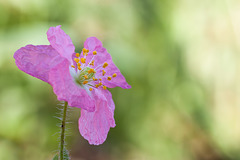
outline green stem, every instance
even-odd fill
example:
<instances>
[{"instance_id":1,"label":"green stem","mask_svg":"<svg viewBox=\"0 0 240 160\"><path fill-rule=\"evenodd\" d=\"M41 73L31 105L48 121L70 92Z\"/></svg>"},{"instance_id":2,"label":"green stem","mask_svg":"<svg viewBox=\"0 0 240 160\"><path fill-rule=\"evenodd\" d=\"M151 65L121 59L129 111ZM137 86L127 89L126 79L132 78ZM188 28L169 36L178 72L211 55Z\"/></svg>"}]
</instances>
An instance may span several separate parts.
<instances>
[{"instance_id":1,"label":"green stem","mask_svg":"<svg viewBox=\"0 0 240 160\"><path fill-rule=\"evenodd\" d=\"M59 154L60 160L63 160L64 144L65 140L65 135L66 121L67 110L68 104L69 103L65 102L63 110L63 115L61 127L61 132L60 145L60 149Z\"/></svg>"}]
</instances>

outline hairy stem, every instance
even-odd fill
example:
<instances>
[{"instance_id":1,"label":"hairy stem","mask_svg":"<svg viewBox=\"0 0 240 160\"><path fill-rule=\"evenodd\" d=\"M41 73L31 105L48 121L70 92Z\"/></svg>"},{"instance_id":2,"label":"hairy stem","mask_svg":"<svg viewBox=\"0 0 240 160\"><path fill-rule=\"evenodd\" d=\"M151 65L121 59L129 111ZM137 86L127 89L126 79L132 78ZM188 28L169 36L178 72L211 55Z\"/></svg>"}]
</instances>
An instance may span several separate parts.
<instances>
[{"instance_id":1,"label":"hairy stem","mask_svg":"<svg viewBox=\"0 0 240 160\"><path fill-rule=\"evenodd\" d=\"M59 154L60 160L64 160L63 153L64 153L64 149L65 135L66 121L66 117L67 113L68 103L66 102L64 103L63 114L61 128L61 132L60 143L60 147Z\"/></svg>"}]
</instances>

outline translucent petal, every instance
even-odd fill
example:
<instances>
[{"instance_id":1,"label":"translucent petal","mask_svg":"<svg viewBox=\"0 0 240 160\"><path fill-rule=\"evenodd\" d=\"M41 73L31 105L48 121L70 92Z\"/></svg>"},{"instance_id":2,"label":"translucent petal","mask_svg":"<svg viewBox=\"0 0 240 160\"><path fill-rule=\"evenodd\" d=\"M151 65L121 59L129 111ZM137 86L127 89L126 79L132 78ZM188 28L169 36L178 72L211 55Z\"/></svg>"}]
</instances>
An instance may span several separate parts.
<instances>
[{"instance_id":1,"label":"translucent petal","mask_svg":"<svg viewBox=\"0 0 240 160\"><path fill-rule=\"evenodd\" d=\"M131 88L131 86L127 83L125 78L121 73L120 71L113 62L111 56L103 46L102 48L102 44L100 40L99 40L95 37L91 37L87 39L84 44L84 48L89 49L89 53L87 57L86 62L88 64L92 58L93 56L93 51L97 51L97 55L94 58L94 68L98 67L97 70L98 70L97 75L99 77L101 77L102 73L103 72L98 72L104 69L106 72L105 77L110 76L112 76L115 72L117 75L117 76L111 79L113 80L109 81L108 82L107 78L103 78L103 84L110 88L116 87L118 86L124 88L124 89ZM102 68L102 66L106 61L108 64L108 66L106 68Z\"/></svg>"},{"instance_id":2,"label":"translucent petal","mask_svg":"<svg viewBox=\"0 0 240 160\"><path fill-rule=\"evenodd\" d=\"M50 44L61 56L66 58L71 64L72 62L72 55L75 51L75 48L70 37L59 27L61 27L60 25L55 27L50 27L47 33L47 37L50 43Z\"/></svg>"},{"instance_id":3,"label":"translucent petal","mask_svg":"<svg viewBox=\"0 0 240 160\"><path fill-rule=\"evenodd\" d=\"M21 70L30 75L42 80L46 82L48 82L49 75L49 71L58 64L64 60L52 46L48 45L40 45L36 46L32 45L28 45L26 46L21 48L15 52L14 56L16 64L20 70Z\"/></svg>"},{"instance_id":4,"label":"translucent petal","mask_svg":"<svg viewBox=\"0 0 240 160\"><path fill-rule=\"evenodd\" d=\"M111 93L107 90L100 89L96 90L95 90L94 94L95 102L95 111L93 112L89 112L83 109L81 111L81 116L79 120L79 130L82 136L87 140L88 140L89 144L97 145L101 144L106 140L110 127L115 127L114 112L115 107L114 102L113 102Z\"/></svg>"}]
</instances>

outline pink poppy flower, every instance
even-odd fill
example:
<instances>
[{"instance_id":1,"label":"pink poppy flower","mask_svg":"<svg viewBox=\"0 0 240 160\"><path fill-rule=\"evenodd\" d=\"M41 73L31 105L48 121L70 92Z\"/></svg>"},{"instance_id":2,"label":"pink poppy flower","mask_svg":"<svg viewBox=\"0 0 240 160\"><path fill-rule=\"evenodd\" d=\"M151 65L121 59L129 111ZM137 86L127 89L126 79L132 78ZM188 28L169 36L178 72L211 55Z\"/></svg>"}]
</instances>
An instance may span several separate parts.
<instances>
[{"instance_id":1,"label":"pink poppy flower","mask_svg":"<svg viewBox=\"0 0 240 160\"><path fill-rule=\"evenodd\" d=\"M106 139L110 127L115 127L114 112L115 106L111 94L107 89L107 87L112 88L118 86L125 89L131 88L120 71L113 62L111 56L103 46L100 40L95 37L88 38L84 43L84 47L81 53L75 53L75 48L69 36L60 28L62 26L50 27L46 35L51 45L28 45L17 50L14 55L15 61L19 69L30 75L50 84L59 101L67 101L69 106L81 108L81 116L79 120L79 130L82 136L89 141L90 144L98 145L103 143Z\"/></svg>"}]
</instances>

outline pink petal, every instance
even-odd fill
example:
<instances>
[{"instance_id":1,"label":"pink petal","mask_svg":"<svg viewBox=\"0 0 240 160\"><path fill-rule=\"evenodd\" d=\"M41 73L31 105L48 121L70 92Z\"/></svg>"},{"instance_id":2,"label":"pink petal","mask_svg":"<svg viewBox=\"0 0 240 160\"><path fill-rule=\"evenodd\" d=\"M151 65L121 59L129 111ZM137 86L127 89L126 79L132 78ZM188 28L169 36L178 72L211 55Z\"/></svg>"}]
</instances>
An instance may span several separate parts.
<instances>
[{"instance_id":1,"label":"pink petal","mask_svg":"<svg viewBox=\"0 0 240 160\"><path fill-rule=\"evenodd\" d=\"M95 37L91 37L87 39L84 44L84 48L89 49L89 53L87 57L86 62L88 64L92 58L93 56L93 51L97 51L97 54L94 59L95 63L94 68L98 67L97 76L100 77L101 77L102 74L101 70L105 70L106 71L105 78L103 78L103 84L110 88L117 87L117 86L121 87L125 89L131 88L131 87L126 81L126 80L119 70L113 62L111 56L103 46L102 48L102 44L100 40L99 40ZM112 76L115 72L117 75L118 76L111 79L113 80L109 81L107 79L108 76ZM102 68L102 66L106 61L108 64L109 65L105 68ZM101 66L100 68L97 66Z\"/></svg>"},{"instance_id":2,"label":"pink petal","mask_svg":"<svg viewBox=\"0 0 240 160\"><path fill-rule=\"evenodd\" d=\"M70 37L59 27L61 27L60 25L55 27L50 27L47 33L47 36L51 46L58 51L61 56L64 57L69 60L70 64L72 61L72 54L74 53L75 49L75 48L72 42Z\"/></svg>"},{"instance_id":3,"label":"pink petal","mask_svg":"<svg viewBox=\"0 0 240 160\"><path fill-rule=\"evenodd\" d=\"M40 45L36 46L32 45L28 45L26 46L21 48L15 52L14 56L16 64L20 70L21 70L30 75L40 79L46 82L48 82L49 74L50 69L52 68L62 61L63 59L64 58L60 57L57 51L49 45Z\"/></svg>"},{"instance_id":4,"label":"pink petal","mask_svg":"<svg viewBox=\"0 0 240 160\"><path fill-rule=\"evenodd\" d=\"M106 73L102 79L102 83L109 88L120 87L124 89L128 89L132 87L126 82L126 81L125 77L122 75L120 71L113 62L114 61L111 60L107 61L108 65L104 70L106 71ZM112 76L115 72L117 75L116 77L113 77ZM107 77L112 77L111 80L107 80Z\"/></svg>"},{"instance_id":5,"label":"pink petal","mask_svg":"<svg viewBox=\"0 0 240 160\"><path fill-rule=\"evenodd\" d=\"M96 50L97 47L102 47L102 42L95 37L91 37L87 38L88 39L84 42L84 46L87 50L88 48L91 53L93 51Z\"/></svg>"},{"instance_id":6,"label":"pink petal","mask_svg":"<svg viewBox=\"0 0 240 160\"><path fill-rule=\"evenodd\" d=\"M79 120L79 130L81 134L85 139L89 141L89 144L97 145L101 144L106 140L110 127L115 127L114 112L115 107L114 103L112 99L111 93L107 90L100 89L96 89L94 94L95 102L95 111L93 112L89 112L83 109L81 111L81 116Z\"/></svg>"},{"instance_id":7,"label":"pink petal","mask_svg":"<svg viewBox=\"0 0 240 160\"><path fill-rule=\"evenodd\" d=\"M100 40L99 40L95 37L89 37L91 38L87 38L87 39L84 43L84 48L89 49L89 53L86 59L86 63L89 63L93 56L93 51L97 51L97 54L94 59L95 62L93 63L95 64L94 68L101 64L102 64L107 61L105 60L111 59L111 55L108 53L106 49L102 47L102 44ZM81 55L82 57L82 54Z\"/></svg>"},{"instance_id":8,"label":"pink petal","mask_svg":"<svg viewBox=\"0 0 240 160\"><path fill-rule=\"evenodd\" d=\"M92 112L95 110L94 101L87 93L85 89L83 89L74 82L72 77L69 72L69 63L66 59L61 63L59 64L55 67L49 72L49 83L52 85L54 93L56 94L59 101L67 101L69 106L74 107L76 107L84 109L90 112Z\"/></svg>"}]
</instances>

